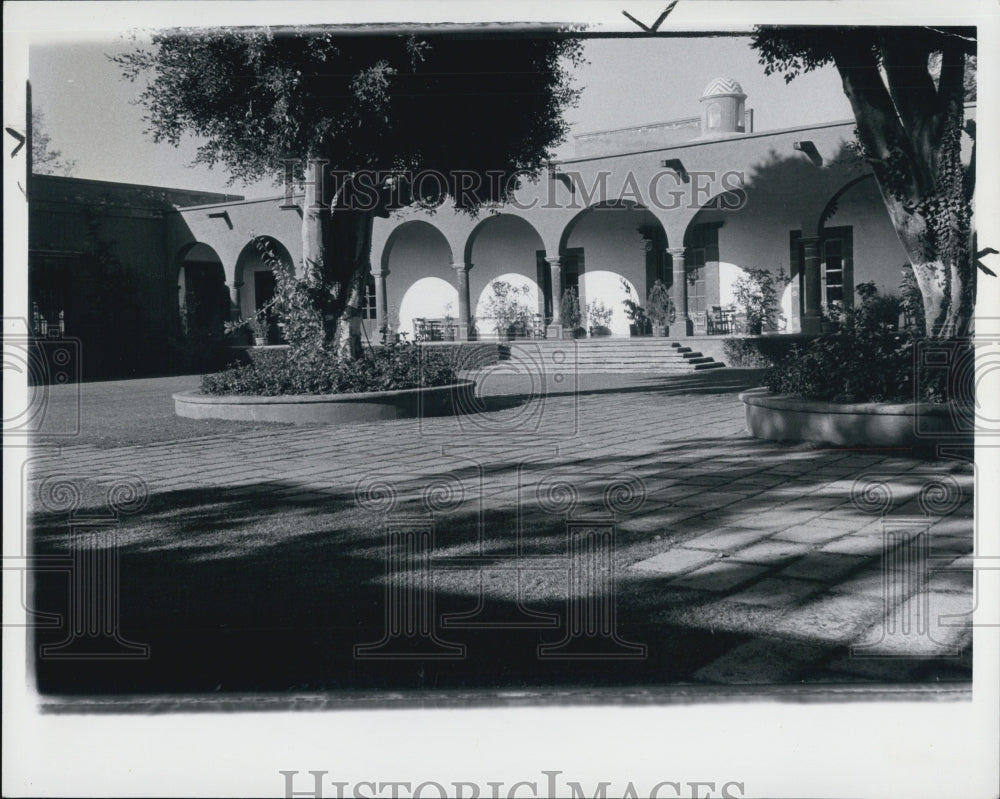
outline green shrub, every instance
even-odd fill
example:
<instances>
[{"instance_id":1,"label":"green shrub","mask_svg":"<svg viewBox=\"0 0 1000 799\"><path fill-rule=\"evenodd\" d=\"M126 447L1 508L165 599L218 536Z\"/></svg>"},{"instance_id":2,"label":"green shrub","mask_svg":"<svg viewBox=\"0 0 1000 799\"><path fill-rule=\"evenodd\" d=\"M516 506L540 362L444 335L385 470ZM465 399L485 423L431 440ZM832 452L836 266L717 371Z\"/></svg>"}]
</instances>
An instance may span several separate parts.
<instances>
[{"instance_id":1,"label":"green shrub","mask_svg":"<svg viewBox=\"0 0 1000 799\"><path fill-rule=\"evenodd\" d=\"M792 278L780 269L775 275L769 269L746 267L740 277L734 282L733 289L735 304L742 309L746 319L746 325L750 332L759 334L763 328L775 329L779 326L777 321L780 316L780 294Z\"/></svg>"},{"instance_id":2,"label":"green shrub","mask_svg":"<svg viewBox=\"0 0 1000 799\"><path fill-rule=\"evenodd\" d=\"M676 310L668 289L660 280L656 280L647 297L646 312L648 316L655 324L666 326L676 322Z\"/></svg>"},{"instance_id":3,"label":"green shrub","mask_svg":"<svg viewBox=\"0 0 1000 799\"><path fill-rule=\"evenodd\" d=\"M723 347L725 362L728 366L740 368L770 368L780 363L792 354L794 348L808 345L815 337L800 335L782 335L746 338L727 338L723 340Z\"/></svg>"},{"instance_id":4,"label":"green shrub","mask_svg":"<svg viewBox=\"0 0 1000 799\"><path fill-rule=\"evenodd\" d=\"M583 320L583 315L576 287L570 287L564 291L560 304L561 322L564 327L571 330L575 330L581 327Z\"/></svg>"},{"instance_id":5,"label":"green shrub","mask_svg":"<svg viewBox=\"0 0 1000 799\"><path fill-rule=\"evenodd\" d=\"M795 346L787 358L779 362L766 373L764 382L771 392L795 395L806 399L839 402L905 402L920 401L941 402L956 397L972 397L972 370L965 368L940 368L939 363L963 364L970 351L968 342L933 342L935 350L956 349L935 360L918 357L920 348L926 345L918 332L896 330L901 301L891 296L879 296L872 285L863 284L858 287L859 307L844 311L840 333L819 337L807 346Z\"/></svg>"},{"instance_id":6,"label":"green shrub","mask_svg":"<svg viewBox=\"0 0 1000 799\"><path fill-rule=\"evenodd\" d=\"M339 358L326 348L265 350L252 352L249 364L235 365L223 371L202 376L202 392L212 395L248 395L271 396L297 394L323 394L356 393L438 386L456 382L456 373L450 355L423 349L413 344L397 344L373 349L357 360Z\"/></svg>"}]
</instances>

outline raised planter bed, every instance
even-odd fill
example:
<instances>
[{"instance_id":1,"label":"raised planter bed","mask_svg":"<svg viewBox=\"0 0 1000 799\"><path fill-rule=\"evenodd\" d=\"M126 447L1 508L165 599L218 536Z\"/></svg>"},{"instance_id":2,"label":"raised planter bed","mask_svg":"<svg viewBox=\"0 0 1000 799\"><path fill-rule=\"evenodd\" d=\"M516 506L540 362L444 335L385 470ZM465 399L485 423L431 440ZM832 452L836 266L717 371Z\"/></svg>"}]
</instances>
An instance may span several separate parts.
<instances>
[{"instance_id":1,"label":"raised planter bed","mask_svg":"<svg viewBox=\"0 0 1000 799\"><path fill-rule=\"evenodd\" d=\"M894 404L868 403L837 403L805 400L787 395L772 395L765 387L742 392L739 396L745 407L747 431L756 438L773 440L822 442L836 445L921 448L944 442L955 443L971 443L975 410L966 405L955 403L916 403Z\"/></svg>"},{"instance_id":2,"label":"raised planter bed","mask_svg":"<svg viewBox=\"0 0 1000 799\"><path fill-rule=\"evenodd\" d=\"M475 407L474 393L475 381L463 380L453 384L430 388L333 395L281 395L277 396L207 395L196 390L173 394L176 415L189 418L301 423L343 423L386 420L405 418L453 415Z\"/></svg>"}]
</instances>

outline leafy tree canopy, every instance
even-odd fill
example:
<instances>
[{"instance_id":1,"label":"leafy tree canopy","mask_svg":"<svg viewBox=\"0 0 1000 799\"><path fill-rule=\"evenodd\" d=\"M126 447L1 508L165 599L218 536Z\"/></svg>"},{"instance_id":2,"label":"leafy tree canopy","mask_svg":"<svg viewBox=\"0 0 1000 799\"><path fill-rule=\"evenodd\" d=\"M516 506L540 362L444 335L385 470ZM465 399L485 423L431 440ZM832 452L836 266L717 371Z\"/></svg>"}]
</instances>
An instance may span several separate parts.
<instances>
[{"instance_id":1,"label":"leafy tree canopy","mask_svg":"<svg viewBox=\"0 0 1000 799\"><path fill-rule=\"evenodd\" d=\"M516 184L506 180L476 181L460 177L463 171L481 175L489 170L508 176L539 169L568 132L562 111L577 100L568 69L582 59L578 40L546 30L533 35L366 35L310 29L284 31L207 29L154 33L151 46L115 58L127 79L147 81L140 95L153 140L177 144L186 133L205 138L195 161L228 169L234 179L255 180L268 175L281 178L286 159L328 158L331 169L351 173L363 170L438 171L453 185L422 181L424 193L450 193L468 208L505 199ZM465 190L455 184L464 179Z\"/></svg>"},{"instance_id":2,"label":"leafy tree canopy","mask_svg":"<svg viewBox=\"0 0 1000 799\"><path fill-rule=\"evenodd\" d=\"M72 159L64 159L61 150L53 149L44 114L40 108L33 107L31 113L31 138L32 172L37 174L71 176L75 172L76 166L76 161Z\"/></svg>"},{"instance_id":3,"label":"leafy tree canopy","mask_svg":"<svg viewBox=\"0 0 1000 799\"><path fill-rule=\"evenodd\" d=\"M927 334L947 338L968 333L972 324L976 279L977 256L972 217L975 183L975 123L966 124L964 102L975 93L976 32L974 28L888 27L783 28L761 27L754 32L753 43L767 74L783 74L787 81L830 62L837 68L855 117L859 145L877 180L892 223L914 269L915 277L924 299ZM971 162L962 163L961 139L964 131L973 139Z\"/></svg>"}]
</instances>

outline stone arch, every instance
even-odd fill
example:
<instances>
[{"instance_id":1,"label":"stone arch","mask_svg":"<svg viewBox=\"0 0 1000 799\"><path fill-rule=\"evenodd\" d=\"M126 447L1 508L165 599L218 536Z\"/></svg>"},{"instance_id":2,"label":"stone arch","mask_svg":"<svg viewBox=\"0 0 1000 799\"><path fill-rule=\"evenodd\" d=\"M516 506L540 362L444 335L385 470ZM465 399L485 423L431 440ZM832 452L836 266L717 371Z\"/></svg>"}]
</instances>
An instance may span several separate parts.
<instances>
[{"instance_id":1,"label":"stone arch","mask_svg":"<svg viewBox=\"0 0 1000 799\"><path fill-rule=\"evenodd\" d=\"M395 315L398 319L389 319L390 333L397 332L415 336L414 320L418 318L431 319L441 319L449 316L457 318L458 300L458 292L454 285L439 277L425 276L413 281L401 295Z\"/></svg>"},{"instance_id":2,"label":"stone arch","mask_svg":"<svg viewBox=\"0 0 1000 799\"><path fill-rule=\"evenodd\" d=\"M900 242L874 175L868 174L846 182L831 194L819 218L815 235L819 241L821 299L824 303L838 298L831 286L841 282L843 303L849 307L857 300L855 288L859 283L874 281L880 293L898 293L901 279L901 267L910 261Z\"/></svg>"},{"instance_id":3,"label":"stone arch","mask_svg":"<svg viewBox=\"0 0 1000 799\"><path fill-rule=\"evenodd\" d=\"M230 296L226 284L226 275L222 260L214 248L202 242L195 241L184 245L175 256L174 265L177 277L178 309L182 331L189 334L221 335L224 323L231 318Z\"/></svg>"},{"instance_id":4,"label":"stone arch","mask_svg":"<svg viewBox=\"0 0 1000 799\"><path fill-rule=\"evenodd\" d=\"M239 310L242 318L247 319L266 306L273 297L275 286L275 279L270 265L264 261L258 248L258 242L262 241L266 242L282 262L292 266L294 262L288 249L277 239L268 235L259 235L248 241L239 254L234 267L233 285L238 292Z\"/></svg>"},{"instance_id":5,"label":"stone arch","mask_svg":"<svg viewBox=\"0 0 1000 799\"><path fill-rule=\"evenodd\" d=\"M389 233L379 259L379 265L383 276L386 307L383 311L388 327L407 333L411 332L413 317L441 317L447 315L447 303L452 302L451 315L458 317L457 297L437 302L435 293L423 290L431 283L421 282L430 279L442 282L435 284L442 289L442 283L454 288L453 249L444 233L436 226L424 220L415 219L403 222ZM419 283L416 292L410 291Z\"/></svg>"},{"instance_id":6,"label":"stone arch","mask_svg":"<svg viewBox=\"0 0 1000 799\"><path fill-rule=\"evenodd\" d=\"M478 298L472 314L478 317L483 296L495 280L501 279L509 281L515 277L524 277L531 287L530 307L548 319L552 314L552 298L549 268L545 260L546 253L543 239L535 227L526 219L517 215L502 213L490 215L478 223L466 239L463 256L465 264L469 265L470 298Z\"/></svg>"},{"instance_id":7,"label":"stone arch","mask_svg":"<svg viewBox=\"0 0 1000 799\"><path fill-rule=\"evenodd\" d=\"M387 237L380 259L380 264L383 271L389 271L395 250L397 258L411 256L410 252L400 253L401 249L411 247L415 250L429 243L444 256L434 259L450 266L453 259L452 247L444 233L434 225L424 220L415 219L406 221L395 227Z\"/></svg>"},{"instance_id":8,"label":"stone arch","mask_svg":"<svg viewBox=\"0 0 1000 799\"><path fill-rule=\"evenodd\" d=\"M708 199L690 218L684 228L683 241L687 279L687 305L690 316L733 304L733 284L744 272L744 267L763 265L752 261L758 257L748 242L752 241L758 226L739 217L739 211L747 205L747 191L741 188L719 192Z\"/></svg>"},{"instance_id":9,"label":"stone arch","mask_svg":"<svg viewBox=\"0 0 1000 799\"><path fill-rule=\"evenodd\" d=\"M842 197L859 184L865 181L875 179L874 173L867 173L849 181L838 189L825 204L817 220L816 231L815 235L821 235L826 224L836 213L838 209L838 205Z\"/></svg>"},{"instance_id":10,"label":"stone arch","mask_svg":"<svg viewBox=\"0 0 1000 799\"><path fill-rule=\"evenodd\" d=\"M628 322L624 315L625 285L629 286L635 300L644 304L646 295L657 279L669 286L673 281L670 257L667 253L668 237L662 222L646 207L627 199L593 204L577 214L566 224L561 237L559 251L564 289L577 286L582 309L597 300L612 310L612 332L617 335L628 335Z\"/></svg>"}]
</instances>

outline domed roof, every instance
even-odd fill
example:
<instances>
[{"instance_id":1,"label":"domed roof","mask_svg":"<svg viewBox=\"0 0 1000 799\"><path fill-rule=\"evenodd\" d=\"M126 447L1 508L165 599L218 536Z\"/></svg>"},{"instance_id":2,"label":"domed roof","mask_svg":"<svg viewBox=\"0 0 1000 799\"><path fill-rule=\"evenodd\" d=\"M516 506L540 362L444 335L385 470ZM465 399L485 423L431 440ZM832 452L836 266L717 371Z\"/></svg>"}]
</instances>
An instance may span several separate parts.
<instances>
[{"instance_id":1,"label":"domed roof","mask_svg":"<svg viewBox=\"0 0 1000 799\"><path fill-rule=\"evenodd\" d=\"M723 95L739 95L746 96L742 89L741 85L734 79L725 77L717 77L708 83L703 92L702 98Z\"/></svg>"}]
</instances>

